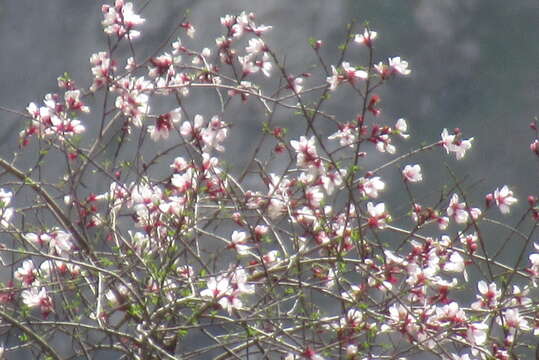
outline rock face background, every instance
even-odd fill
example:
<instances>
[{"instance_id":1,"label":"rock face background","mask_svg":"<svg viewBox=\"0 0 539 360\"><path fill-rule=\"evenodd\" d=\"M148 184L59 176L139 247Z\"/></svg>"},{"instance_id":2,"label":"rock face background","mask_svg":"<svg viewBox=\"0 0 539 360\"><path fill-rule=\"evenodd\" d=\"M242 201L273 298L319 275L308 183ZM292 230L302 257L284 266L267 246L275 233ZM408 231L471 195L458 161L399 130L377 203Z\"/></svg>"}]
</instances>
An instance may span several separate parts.
<instances>
[{"instance_id":1,"label":"rock face background","mask_svg":"<svg viewBox=\"0 0 539 360\"><path fill-rule=\"evenodd\" d=\"M504 184L510 184L522 203L528 194L537 193L539 177L536 158L527 148L533 137L527 125L539 111L539 41L539 1L521 0L517 4L501 0L482 1L426 0L395 1L391 0L302 0L248 1L232 0L212 1L150 0L141 15L148 20L142 28L142 39L136 42L140 54L149 54L182 19L187 9L191 10L189 19L197 29L195 40L187 41L194 50L213 45L215 37L222 32L218 17L227 14L236 14L243 10L255 12L259 23L275 26L267 37L270 47L286 56L287 67L292 72L304 71L313 57L306 39L313 37L324 41L327 64L336 63L338 45L343 41L346 23L354 19L360 24L366 20L380 34L376 46L378 60L398 55L409 61L413 73L410 77L393 81L381 91L384 117L392 124L399 116L408 119L412 138L400 150L437 140L443 128L462 128L465 137L475 137L473 149L462 162L455 162L453 157L426 156L417 160L423 164L425 181L435 190L450 179L440 158L462 177L466 176L472 200L479 202L485 194ZM32 0L0 1L0 106L22 111L30 101L40 102L45 94L56 91L56 77L67 71L81 87L89 83L89 55L106 48L106 38L101 26L100 2L64 0L36 1ZM250 145L249 134L260 130L260 125L252 111L238 112L232 137L237 140L226 143L228 159L237 159ZM17 138L24 122L19 115L1 111L0 154L8 159L17 146ZM331 111L346 120L358 111L352 99L343 97L341 102L329 102ZM287 114L278 123L295 130ZM202 96L199 104L193 106L202 112L207 104ZM389 191L399 202L399 189L392 191L388 172ZM359 64L366 53L354 52ZM98 124L85 119L85 126L92 127ZM135 1L137 9L147 2ZM213 111L206 111L205 116L211 116ZM240 130L244 136L233 135Z\"/></svg>"}]
</instances>

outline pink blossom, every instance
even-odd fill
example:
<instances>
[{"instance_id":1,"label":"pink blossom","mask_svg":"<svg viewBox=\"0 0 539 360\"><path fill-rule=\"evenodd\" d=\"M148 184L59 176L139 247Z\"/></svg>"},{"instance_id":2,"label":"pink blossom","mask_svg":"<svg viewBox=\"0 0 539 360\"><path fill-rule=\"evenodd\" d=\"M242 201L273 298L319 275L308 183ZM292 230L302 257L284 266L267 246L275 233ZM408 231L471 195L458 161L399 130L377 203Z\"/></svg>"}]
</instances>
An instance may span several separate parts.
<instances>
[{"instance_id":1,"label":"pink blossom","mask_svg":"<svg viewBox=\"0 0 539 360\"><path fill-rule=\"evenodd\" d=\"M328 77L327 76L327 81L329 85L330 85L329 90L332 91L336 90L337 86L339 85L342 80L341 78L340 80L339 74L336 68L332 65L331 67L332 71L332 76Z\"/></svg>"},{"instance_id":2,"label":"pink blossom","mask_svg":"<svg viewBox=\"0 0 539 360\"><path fill-rule=\"evenodd\" d=\"M264 52L268 49L262 39L257 38L253 38L249 40L249 44L245 49L247 53L252 54L257 54L261 52Z\"/></svg>"},{"instance_id":3,"label":"pink blossom","mask_svg":"<svg viewBox=\"0 0 539 360\"><path fill-rule=\"evenodd\" d=\"M170 168L177 172L181 172L185 171L189 166L189 163L182 157L176 157L174 160L173 164L170 165Z\"/></svg>"},{"instance_id":4,"label":"pink blossom","mask_svg":"<svg viewBox=\"0 0 539 360\"><path fill-rule=\"evenodd\" d=\"M395 126L395 132L401 136L402 138L407 139L410 135L406 133L408 127L405 119L401 118L399 118L396 123Z\"/></svg>"},{"instance_id":5,"label":"pink blossom","mask_svg":"<svg viewBox=\"0 0 539 360\"><path fill-rule=\"evenodd\" d=\"M250 247L250 246L244 244L247 242L247 233L240 231L234 231L231 236L231 241L228 246L228 248L230 248L235 249L239 256L240 255L245 255L249 253Z\"/></svg>"},{"instance_id":6,"label":"pink blossom","mask_svg":"<svg viewBox=\"0 0 539 360\"><path fill-rule=\"evenodd\" d=\"M510 211L510 206L519 201L513 196L513 192L509 190L506 184L500 189L496 189L494 193L494 198L498 207L503 214L508 214Z\"/></svg>"},{"instance_id":7,"label":"pink blossom","mask_svg":"<svg viewBox=\"0 0 539 360\"><path fill-rule=\"evenodd\" d=\"M199 136L204 120L202 116L197 114L194 118L193 122L188 121L184 121L181 126L180 129L180 133L185 137L191 138L195 138Z\"/></svg>"},{"instance_id":8,"label":"pink blossom","mask_svg":"<svg viewBox=\"0 0 539 360\"><path fill-rule=\"evenodd\" d=\"M119 284L114 288L112 288L108 290L105 294L106 299L110 302L110 304L114 307L121 305L125 303L128 297L130 291L129 290L124 284Z\"/></svg>"},{"instance_id":9,"label":"pink blossom","mask_svg":"<svg viewBox=\"0 0 539 360\"><path fill-rule=\"evenodd\" d=\"M48 260L41 263L40 268L40 273L44 278L48 278L54 273L62 275L69 274L74 277L79 275L81 270L79 266L75 264L67 262L56 260Z\"/></svg>"},{"instance_id":10,"label":"pink blossom","mask_svg":"<svg viewBox=\"0 0 539 360\"><path fill-rule=\"evenodd\" d=\"M324 198L324 194L319 186L312 186L307 188L305 192L305 196L310 206L314 208L319 208Z\"/></svg>"},{"instance_id":11,"label":"pink blossom","mask_svg":"<svg viewBox=\"0 0 539 360\"><path fill-rule=\"evenodd\" d=\"M74 111L79 111L87 113L90 111L89 107L84 105L80 100L80 94L81 96L80 90L68 90L64 95L64 97L67 109Z\"/></svg>"},{"instance_id":12,"label":"pink blossom","mask_svg":"<svg viewBox=\"0 0 539 360\"><path fill-rule=\"evenodd\" d=\"M132 29L136 26L144 23L145 19L134 13L133 8L133 4L130 2L124 4L124 0L116 0L115 6L105 5L102 6L102 11L104 14L104 19L102 23L105 33L110 34L116 34L119 38L127 34L131 40L140 36L140 32Z\"/></svg>"},{"instance_id":13,"label":"pink blossom","mask_svg":"<svg viewBox=\"0 0 539 360\"><path fill-rule=\"evenodd\" d=\"M448 129L444 129L441 135L442 139L441 143L446 150L447 153L454 152L456 155L457 160L462 159L465 155L466 151L470 149L472 145L473 138L465 140L461 139L460 131L458 134L449 134L447 130Z\"/></svg>"},{"instance_id":14,"label":"pink blossom","mask_svg":"<svg viewBox=\"0 0 539 360\"><path fill-rule=\"evenodd\" d=\"M336 188L340 188L343 183L343 179L346 175L346 169L337 170L330 172L328 171L327 173L320 176L322 183L322 185L327 194L330 195L334 192Z\"/></svg>"},{"instance_id":15,"label":"pink blossom","mask_svg":"<svg viewBox=\"0 0 539 360\"><path fill-rule=\"evenodd\" d=\"M227 137L228 131L226 123L219 119L220 118L216 115L211 118L211 119L207 127L201 131L201 137L204 144L203 151L207 152L213 149L222 152L226 149L221 144L225 139Z\"/></svg>"},{"instance_id":16,"label":"pink blossom","mask_svg":"<svg viewBox=\"0 0 539 360\"><path fill-rule=\"evenodd\" d=\"M365 46L370 47L372 46L372 42L377 38L378 33L367 28L365 28L363 34L356 34L354 38L354 42L365 45Z\"/></svg>"},{"instance_id":17,"label":"pink blossom","mask_svg":"<svg viewBox=\"0 0 539 360\"><path fill-rule=\"evenodd\" d=\"M369 226L374 227L381 229L385 228L386 224L386 219L389 217L385 210L385 203L379 203L375 205L371 202L367 202L367 210L370 216L368 222Z\"/></svg>"},{"instance_id":18,"label":"pink blossom","mask_svg":"<svg viewBox=\"0 0 539 360\"><path fill-rule=\"evenodd\" d=\"M90 88L90 91L95 92L102 86L107 83L107 82L117 68L114 60L111 60L107 52L100 52L92 55L89 62L93 65L91 70L93 77L93 82Z\"/></svg>"},{"instance_id":19,"label":"pink blossom","mask_svg":"<svg viewBox=\"0 0 539 360\"><path fill-rule=\"evenodd\" d=\"M391 144L391 139L389 135L387 134L382 134L377 137L376 142L376 147L378 151L383 152L381 153L386 152L390 154L395 154L396 150L395 146Z\"/></svg>"},{"instance_id":20,"label":"pink blossom","mask_svg":"<svg viewBox=\"0 0 539 360\"><path fill-rule=\"evenodd\" d=\"M354 83L357 79L363 79L363 80L368 78L368 74L366 71L362 70L358 70L347 62L342 62L342 67L345 72L347 79L350 83Z\"/></svg>"},{"instance_id":21,"label":"pink blossom","mask_svg":"<svg viewBox=\"0 0 539 360\"><path fill-rule=\"evenodd\" d=\"M40 290L36 287L32 287L31 289L22 291L21 296L24 304L31 308L39 307L41 312L44 317L47 317L54 309L51 297L47 295L46 289L43 286Z\"/></svg>"},{"instance_id":22,"label":"pink blossom","mask_svg":"<svg viewBox=\"0 0 539 360\"><path fill-rule=\"evenodd\" d=\"M370 198L378 198L379 192L385 189L385 184L380 177L376 176L369 178L363 178L363 177L359 179L358 188L363 196L366 196Z\"/></svg>"},{"instance_id":23,"label":"pink blossom","mask_svg":"<svg viewBox=\"0 0 539 360\"><path fill-rule=\"evenodd\" d=\"M153 85L142 77L136 79L127 77L117 83L115 90L119 95L115 101L115 106L122 111L122 113L130 118L135 126L141 127L143 118L150 112L149 99L147 92L153 89Z\"/></svg>"},{"instance_id":24,"label":"pink blossom","mask_svg":"<svg viewBox=\"0 0 539 360\"><path fill-rule=\"evenodd\" d=\"M60 256L69 255L75 247L72 241L72 235L69 233L62 230L56 230L50 234L51 239L49 243L50 248L51 252L54 252Z\"/></svg>"},{"instance_id":25,"label":"pink blossom","mask_svg":"<svg viewBox=\"0 0 539 360\"><path fill-rule=\"evenodd\" d=\"M498 290L496 284L494 283L487 284L484 280L478 281L478 289L480 293L477 297L478 301L471 304L472 309L479 310L489 308L496 308L499 299L501 295L501 290Z\"/></svg>"},{"instance_id":26,"label":"pink blossom","mask_svg":"<svg viewBox=\"0 0 539 360\"><path fill-rule=\"evenodd\" d=\"M207 288L199 293L203 297L215 298L219 298L226 294L230 291L230 283L227 277L220 276L218 277L212 277L208 280L206 284Z\"/></svg>"},{"instance_id":27,"label":"pink blossom","mask_svg":"<svg viewBox=\"0 0 539 360\"><path fill-rule=\"evenodd\" d=\"M402 61L400 57L393 57L395 58L390 58L388 59L389 65L390 68L393 73L397 73L403 75L408 75L412 72L411 71L408 67L408 62L403 60Z\"/></svg>"},{"instance_id":28,"label":"pink blossom","mask_svg":"<svg viewBox=\"0 0 539 360\"><path fill-rule=\"evenodd\" d=\"M518 308L511 308L504 311L502 317L497 318L499 324L504 326L512 331L518 330L527 331L531 330L530 326L524 317L520 315Z\"/></svg>"},{"instance_id":29,"label":"pink blossom","mask_svg":"<svg viewBox=\"0 0 539 360\"><path fill-rule=\"evenodd\" d=\"M28 234L23 234L24 239L38 246L41 246L50 242L51 238L47 233L38 234L34 233L26 233Z\"/></svg>"},{"instance_id":30,"label":"pink blossom","mask_svg":"<svg viewBox=\"0 0 539 360\"><path fill-rule=\"evenodd\" d=\"M357 130L354 125L348 124L344 124L337 132L328 137L329 140L339 139L339 144L342 146L346 146L353 147L357 140Z\"/></svg>"},{"instance_id":31,"label":"pink blossom","mask_svg":"<svg viewBox=\"0 0 539 360\"><path fill-rule=\"evenodd\" d=\"M148 130L152 139L157 142L161 139L167 139L172 128L173 128L173 124L178 123L181 119L181 109L176 109L172 111L164 114L157 117L155 125L149 125Z\"/></svg>"},{"instance_id":32,"label":"pink blossom","mask_svg":"<svg viewBox=\"0 0 539 360\"><path fill-rule=\"evenodd\" d=\"M15 279L16 279L22 282L26 285L30 285L36 280L37 276L37 272L32 261L33 260L25 260L22 265L22 266L18 268L14 275Z\"/></svg>"},{"instance_id":33,"label":"pink blossom","mask_svg":"<svg viewBox=\"0 0 539 360\"><path fill-rule=\"evenodd\" d=\"M188 22L186 22L181 24L181 27L184 28L188 37L193 38L196 31L195 27L190 23Z\"/></svg>"},{"instance_id":34,"label":"pink blossom","mask_svg":"<svg viewBox=\"0 0 539 360\"><path fill-rule=\"evenodd\" d=\"M474 208L468 209L465 203L459 203L459 198L456 193L451 196L449 205L447 209L447 215L452 218L458 223L462 224L468 222L469 213L475 221L481 214L481 212L478 208Z\"/></svg>"},{"instance_id":35,"label":"pink blossom","mask_svg":"<svg viewBox=\"0 0 539 360\"><path fill-rule=\"evenodd\" d=\"M152 78L161 77L165 77L168 79L174 76L176 72L174 68L175 60L172 55L168 54L169 53L164 53L163 55L156 57L150 59L150 63L148 75Z\"/></svg>"},{"instance_id":36,"label":"pink blossom","mask_svg":"<svg viewBox=\"0 0 539 360\"><path fill-rule=\"evenodd\" d=\"M318 156L315 144L315 138L313 135L309 140L305 136L301 136L299 141L293 139L290 143L297 153L297 163L298 167L304 168L315 163L318 159Z\"/></svg>"},{"instance_id":37,"label":"pink blossom","mask_svg":"<svg viewBox=\"0 0 539 360\"><path fill-rule=\"evenodd\" d=\"M406 165L402 172L403 176L407 181L412 182L418 182L422 181L422 176L421 169L420 165L416 164L417 165Z\"/></svg>"},{"instance_id":38,"label":"pink blossom","mask_svg":"<svg viewBox=\"0 0 539 360\"><path fill-rule=\"evenodd\" d=\"M180 265L176 270L179 276L185 279L191 279L194 275L194 271L191 265Z\"/></svg>"},{"instance_id":39,"label":"pink blossom","mask_svg":"<svg viewBox=\"0 0 539 360\"><path fill-rule=\"evenodd\" d=\"M471 346L481 346L486 342L487 338L487 332L489 328L487 324L481 323L473 323L468 325L466 335L467 333L467 338Z\"/></svg>"}]
</instances>

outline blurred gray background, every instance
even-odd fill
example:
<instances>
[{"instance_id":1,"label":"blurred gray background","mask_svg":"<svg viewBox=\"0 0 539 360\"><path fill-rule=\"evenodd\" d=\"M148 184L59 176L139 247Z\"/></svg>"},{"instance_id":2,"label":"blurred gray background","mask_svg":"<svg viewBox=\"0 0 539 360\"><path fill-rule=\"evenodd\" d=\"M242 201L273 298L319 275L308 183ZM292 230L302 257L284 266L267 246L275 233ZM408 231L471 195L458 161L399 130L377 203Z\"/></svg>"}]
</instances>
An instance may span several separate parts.
<instances>
[{"instance_id":1,"label":"blurred gray background","mask_svg":"<svg viewBox=\"0 0 539 360\"><path fill-rule=\"evenodd\" d=\"M268 44L276 51L286 55L287 68L293 73L301 72L315 60L307 41L310 36L322 40L326 43L323 53L328 64L335 64L347 23L354 19L358 21L357 33L365 20L380 34L376 42L377 59L384 60L390 56L400 56L409 61L412 72L411 76L394 80L381 89L383 116L391 125L399 116L408 119L412 139L397 145L400 151L438 140L442 129L462 128L465 138L474 137L473 150L457 163L452 156L442 156L441 150L409 162L423 164L425 184L438 196L442 184L451 182L445 164L454 169L460 179L465 178L471 198L480 206L484 195L505 184L511 185L523 207L527 195L539 193L538 159L528 150L534 134L527 127L539 110L539 0L504 1L500 0L344 0L340 1L308 0L249 0L193 1L153 0L141 13L147 20L142 29L142 38L136 42L141 54L148 54L157 47L183 17L187 9L192 9L189 19L197 29L195 40L182 39L195 50L214 46L214 39L223 32L218 18L225 14L236 14L243 10L256 12L258 23L275 26L267 36ZM56 78L67 71L81 87L89 84L89 58L92 53L106 49L106 37L102 30L100 5L106 2L63 0L0 0L0 106L23 111L29 102L41 102L46 93L57 91ZM8 112L1 112L0 155L9 158L17 148L18 134L24 124L21 117ZM328 103L329 109L347 122L357 111L357 103L335 100ZM247 134L261 130L252 113L238 113L235 130ZM403 189L395 169L382 174L389 184L387 194L401 200ZM251 145L248 135L227 144L226 158L233 159ZM366 51L354 50L348 55L354 65L366 62ZM286 116L276 123L293 128ZM89 115L84 122L88 127L97 126ZM217 112L217 108L203 114L208 117ZM376 161L390 158L380 154ZM135 1L137 8L147 2Z\"/></svg>"}]
</instances>

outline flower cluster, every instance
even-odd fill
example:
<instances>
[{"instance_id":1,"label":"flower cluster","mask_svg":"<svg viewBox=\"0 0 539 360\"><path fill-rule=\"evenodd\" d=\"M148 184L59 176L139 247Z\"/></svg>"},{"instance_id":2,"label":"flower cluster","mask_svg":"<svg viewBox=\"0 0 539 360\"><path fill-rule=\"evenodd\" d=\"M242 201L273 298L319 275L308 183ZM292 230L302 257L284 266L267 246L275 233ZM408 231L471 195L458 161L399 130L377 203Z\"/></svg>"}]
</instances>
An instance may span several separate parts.
<instances>
[{"instance_id":1,"label":"flower cluster","mask_svg":"<svg viewBox=\"0 0 539 360\"><path fill-rule=\"evenodd\" d=\"M539 274L539 246L532 240L539 216L537 196L528 196L528 207L516 225L508 225L519 206L520 189L495 184L480 206L468 182L455 174L440 192L425 191L437 170L421 162L422 155L443 148L441 156L452 153L461 161L472 148L473 138L465 139L460 129L442 131L441 139L399 155L400 142L412 138L414 121L388 115L378 89L411 72L408 62L399 56L379 58L375 48L379 33L370 28L349 35L338 64L326 64L320 50L324 41L310 41L319 65L306 72L290 73L265 35L272 27L258 24L252 12L221 17L222 32L210 47L192 48L195 26L183 18L176 28L185 38L172 34L169 43L144 60L136 55L134 39L141 36L140 27L144 22L132 3L116 0L114 5L103 5L103 28L109 40L108 50L95 52L90 59L91 81L87 89L76 88L69 75L57 79L65 95L48 94L42 107L32 103L27 108L29 124L21 133L23 145L38 134L39 161L28 170L21 159L34 159L27 146L9 162L0 157L1 179L11 191L0 188L1 265L13 278L0 289L1 316L14 326L0 330L12 339L2 351L17 352L27 348L59 358L48 337L73 337L72 357L95 357L105 349L120 357L140 359L281 357L287 359L403 359L419 352L448 360L529 358L530 336L539 334L539 315L535 299ZM260 111L262 132L241 138L248 161L238 165L226 150L240 137L235 118L240 111ZM83 97L104 92L100 129L85 128L76 116L89 111ZM349 91L356 97L353 115L331 114L342 93ZM65 173L48 174L43 163L63 160ZM217 102L206 101L200 115L191 104L211 92ZM519 246L520 257L503 262L506 249ZM287 111L296 119L286 129L280 122ZM79 340L100 338L99 347ZM131 51L125 60L120 54L123 46ZM507 225L494 217L507 216ZM27 336L33 341L14 344ZM358 48L359 57L347 48Z\"/></svg>"},{"instance_id":2,"label":"flower cluster","mask_svg":"<svg viewBox=\"0 0 539 360\"><path fill-rule=\"evenodd\" d=\"M80 99L81 94L80 90L70 89L65 92L63 99L57 94L46 94L44 101L44 106L39 107L33 102L28 105L27 110L31 120L26 129L20 132L21 141L23 146L27 145L33 135L37 135L41 137L46 137L56 139L63 141L67 138L83 133L85 129L80 120L73 118L73 114L79 112L88 113L89 109Z\"/></svg>"}]
</instances>

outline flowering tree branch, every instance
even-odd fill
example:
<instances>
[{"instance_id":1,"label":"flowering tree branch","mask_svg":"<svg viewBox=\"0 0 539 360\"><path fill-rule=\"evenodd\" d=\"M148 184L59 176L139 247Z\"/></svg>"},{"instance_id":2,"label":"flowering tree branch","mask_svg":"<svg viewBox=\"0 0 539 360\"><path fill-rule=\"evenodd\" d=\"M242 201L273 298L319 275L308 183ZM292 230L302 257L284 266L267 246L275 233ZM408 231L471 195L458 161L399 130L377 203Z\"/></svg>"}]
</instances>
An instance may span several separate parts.
<instances>
[{"instance_id":1,"label":"flowering tree branch","mask_svg":"<svg viewBox=\"0 0 539 360\"><path fill-rule=\"evenodd\" d=\"M93 358L105 352L132 359L259 358L403 359L426 353L444 360L507 359L530 356L531 336L539 334L536 281L539 276L539 246L533 242L539 215L536 195L528 195L528 205L515 224L497 217L516 213L521 204L508 185L499 186L478 205L467 182L447 166L448 184L442 190L423 188L431 170L417 163L422 156L449 156L461 161L472 148L475 138L465 138L461 129L441 130L441 138L399 155L400 142L410 138L407 119L386 117L378 90L411 73L408 62L397 56L380 62L375 47L379 34L368 26L356 34L357 24L350 24L333 66L321 53L324 41L310 39L316 65L303 73L293 73L265 37L271 26L258 24L254 14L225 15L220 19L223 31L212 46L196 50L195 27L185 17L149 57L138 54L137 42L146 20L132 3L120 0L102 7L103 28L110 46L90 56L91 85L80 89L68 73L58 79L59 93L46 95L42 104L28 104L18 152L13 159L0 158L0 217L2 269L12 277L0 289L0 316L8 325L0 328L7 340L1 353L24 353L55 358ZM261 117L260 132L243 141L235 122L242 110ZM226 161L226 148L236 141L252 145L236 163ZM345 96L354 98L354 117L334 112ZM387 184L403 189L399 204L385 194ZM534 133L529 156L538 156L537 123L531 123ZM504 251L518 240L519 249L514 259L503 259ZM207 114L193 114L193 101L203 98ZM60 345L70 339L71 349ZM27 162L36 164L25 172Z\"/></svg>"}]
</instances>

